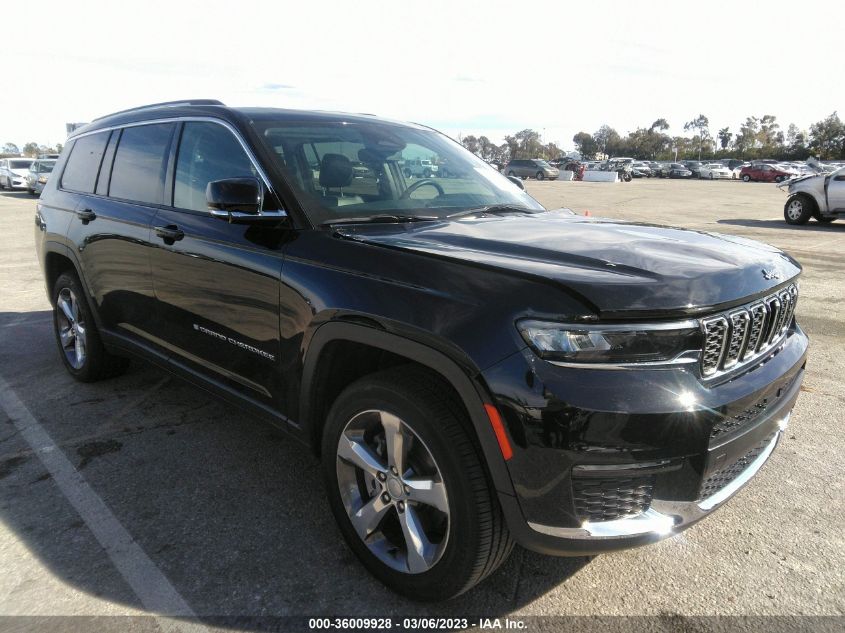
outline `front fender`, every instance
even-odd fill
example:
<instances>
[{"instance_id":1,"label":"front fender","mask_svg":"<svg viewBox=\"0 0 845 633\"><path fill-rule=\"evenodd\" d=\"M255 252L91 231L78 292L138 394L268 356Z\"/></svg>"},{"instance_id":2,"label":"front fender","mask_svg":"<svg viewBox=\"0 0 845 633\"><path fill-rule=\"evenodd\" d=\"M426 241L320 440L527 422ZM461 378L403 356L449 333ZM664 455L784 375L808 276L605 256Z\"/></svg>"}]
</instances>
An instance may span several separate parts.
<instances>
[{"instance_id":1,"label":"front fender","mask_svg":"<svg viewBox=\"0 0 845 633\"><path fill-rule=\"evenodd\" d=\"M314 444L318 435L320 420L315 419L315 403L318 396L315 392L317 368L323 348L330 342L340 340L359 343L394 353L427 367L437 373L453 387L461 399L468 414L474 433L475 442L482 455L484 464L493 485L500 494L515 496L510 476L490 422L483 405L494 401L476 372L470 372L440 351L415 341L378 329L357 323L330 321L318 327L311 337L305 352L300 397L300 422L304 437Z\"/></svg>"}]
</instances>

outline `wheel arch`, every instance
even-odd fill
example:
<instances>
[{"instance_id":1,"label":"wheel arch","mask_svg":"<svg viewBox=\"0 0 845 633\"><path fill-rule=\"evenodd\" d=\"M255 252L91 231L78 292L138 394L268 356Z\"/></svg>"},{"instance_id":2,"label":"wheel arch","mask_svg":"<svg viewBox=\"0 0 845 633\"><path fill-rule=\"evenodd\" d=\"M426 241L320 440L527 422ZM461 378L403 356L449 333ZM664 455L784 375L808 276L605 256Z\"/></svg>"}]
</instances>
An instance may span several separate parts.
<instances>
[{"instance_id":1,"label":"wheel arch","mask_svg":"<svg viewBox=\"0 0 845 633\"><path fill-rule=\"evenodd\" d=\"M498 492L513 496L514 492L509 473L483 404L493 402L484 385L474 378L478 371L466 371L471 365L466 361L464 367L441 351L414 340L367 325L356 323L331 321L318 327L310 339L304 357L300 396L300 413L299 418L302 435L315 452L319 451L325 415L341 389L326 398L321 392L332 357L326 355L338 344L359 346L426 368L451 387L465 409L471 427L468 431L481 457L491 483ZM344 385L372 372L365 372L350 378Z\"/></svg>"}]
</instances>

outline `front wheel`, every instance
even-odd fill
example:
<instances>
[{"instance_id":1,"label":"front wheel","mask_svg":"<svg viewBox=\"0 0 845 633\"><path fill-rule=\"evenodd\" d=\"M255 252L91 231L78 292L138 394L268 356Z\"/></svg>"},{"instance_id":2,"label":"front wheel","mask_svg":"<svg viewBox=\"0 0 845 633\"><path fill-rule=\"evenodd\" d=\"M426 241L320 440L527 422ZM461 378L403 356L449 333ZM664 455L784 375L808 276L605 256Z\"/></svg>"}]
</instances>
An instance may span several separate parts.
<instances>
[{"instance_id":1,"label":"front wheel","mask_svg":"<svg viewBox=\"0 0 845 633\"><path fill-rule=\"evenodd\" d=\"M464 425L466 415L459 403L445 394L443 385L427 372L409 366L367 376L347 387L334 403L328 415L322 441L323 466L330 506L345 540L371 574L397 593L419 600L445 600L466 591L489 575L507 558L513 546L497 500Z\"/></svg>"},{"instance_id":2,"label":"front wheel","mask_svg":"<svg viewBox=\"0 0 845 633\"><path fill-rule=\"evenodd\" d=\"M807 223L812 215L814 209L806 196L798 195L788 200L784 208L784 218L787 223L793 225L802 225Z\"/></svg>"},{"instance_id":3,"label":"front wheel","mask_svg":"<svg viewBox=\"0 0 845 633\"><path fill-rule=\"evenodd\" d=\"M543 172L539 171L535 174L535 178L540 181L545 179L545 176Z\"/></svg>"},{"instance_id":4,"label":"front wheel","mask_svg":"<svg viewBox=\"0 0 845 633\"><path fill-rule=\"evenodd\" d=\"M747 183L751 181L751 179L750 175L746 174L742 176L742 180Z\"/></svg>"}]
</instances>

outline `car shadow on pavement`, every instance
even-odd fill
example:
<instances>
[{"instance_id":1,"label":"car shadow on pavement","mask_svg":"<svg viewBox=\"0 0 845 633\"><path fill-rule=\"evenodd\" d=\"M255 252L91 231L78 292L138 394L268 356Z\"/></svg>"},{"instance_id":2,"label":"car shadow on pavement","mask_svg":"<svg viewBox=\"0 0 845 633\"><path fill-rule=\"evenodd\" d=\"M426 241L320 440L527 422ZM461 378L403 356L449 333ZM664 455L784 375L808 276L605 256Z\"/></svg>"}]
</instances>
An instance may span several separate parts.
<instances>
[{"instance_id":1,"label":"car shadow on pavement","mask_svg":"<svg viewBox=\"0 0 845 633\"><path fill-rule=\"evenodd\" d=\"M838 230L845 230L845 223L835 221L828 224L824 224L814 221L804 225L789 225L783 220L742 219L741 217L736 219L723 219L717 220L717 224L722 224L758 228L771 228L775 229L823 232L834 232Z\"/></svg>"},{"instance_id":2,"label":"car shadow on pavement","mask_svg":"<svg viewBox=\"0 0 845 633\"><path fill-rule=\"evenodd\" d=\"M10 191L7 189L0 189L0 196L7 198L14 199L30 199L35 200L38 196L29 193L25 190L14 190Z\"/></svg>"},{"instance_id":3,"label":"car shadow on pavement","mask_svg":"<svg viewBox=\"0 0 845 633\"><path fill-rule=\"evenodd\" d=\"M370 577L342 540L328 509L318 460L307 449L274 428L151 365L134 361L124 376L93 384L76 383L62 368L51 330L50 311L0 314L0 375L137 543L199 616L223 616L213 624L226 627L227 618L238 618L237 627L249 626L250 616L497 616L511 613L569 579L589 562L589 557L551 558L516 548L508 561L491 577L462 596L442 604L422 604L401 598ZM0 548L22 543L60 582L108 601L139 609L143 608L106 554L7 415L0 408L0 518L17 544L0 543ZM27 567L15 570L23 587L40 581L38 574ZM73 603L57 607L45 605L47 612L73 610Z\"/></svg>"}]
</instances>

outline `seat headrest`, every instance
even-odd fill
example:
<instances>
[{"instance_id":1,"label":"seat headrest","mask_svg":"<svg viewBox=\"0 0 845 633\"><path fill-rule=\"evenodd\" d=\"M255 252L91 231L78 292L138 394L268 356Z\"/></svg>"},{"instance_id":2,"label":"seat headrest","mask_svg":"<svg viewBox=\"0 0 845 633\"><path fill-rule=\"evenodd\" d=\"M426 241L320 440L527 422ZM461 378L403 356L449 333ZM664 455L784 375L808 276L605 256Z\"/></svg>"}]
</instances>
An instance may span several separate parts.
<instances>
[{"instance_id":1,"label":"seat headrest","mask_svg":"<svg viewBox=\"0 0 845 633\"><path fill-rule=\"evenodd\" d=\"M345 187L351 183L353 174L351 161L345 155L329 153L324 155L321 162L320 171L319 182L322 187L330 188Z\"/></svg>"}]
</instances>

